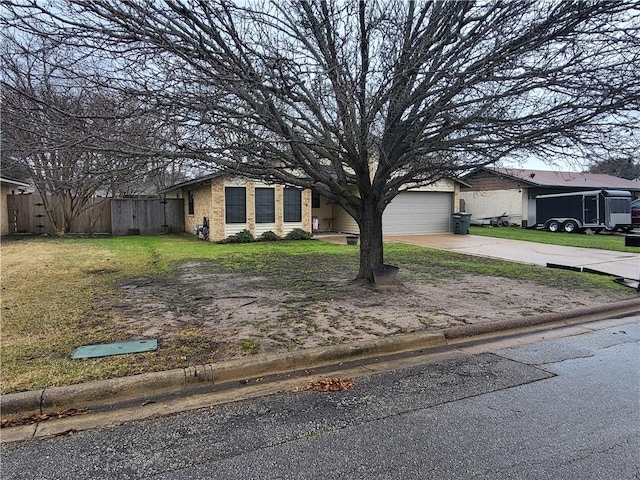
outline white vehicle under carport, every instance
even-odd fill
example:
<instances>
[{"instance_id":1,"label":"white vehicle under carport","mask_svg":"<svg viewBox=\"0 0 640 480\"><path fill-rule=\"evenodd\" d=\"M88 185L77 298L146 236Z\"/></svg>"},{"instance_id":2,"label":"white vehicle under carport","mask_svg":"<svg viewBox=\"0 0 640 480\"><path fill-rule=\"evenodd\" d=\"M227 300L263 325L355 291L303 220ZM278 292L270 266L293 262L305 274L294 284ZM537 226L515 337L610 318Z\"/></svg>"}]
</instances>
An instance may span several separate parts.
<instances>
[{"instance_id":1,"label":"white vehicle under carport","mask_svg":"<svg viewBox=\"0 0 640 480\"><path fill-rule=\"evenodd\" d=\"M596 232L604 230L611 231L619 230L628 231L632 230L631 207L632 194L627 191L601 189L579 192L557 194L541 195L536 197L536 226L554 232L563 231L569 233L590 229Z\"/></svg>"}]
</instances>

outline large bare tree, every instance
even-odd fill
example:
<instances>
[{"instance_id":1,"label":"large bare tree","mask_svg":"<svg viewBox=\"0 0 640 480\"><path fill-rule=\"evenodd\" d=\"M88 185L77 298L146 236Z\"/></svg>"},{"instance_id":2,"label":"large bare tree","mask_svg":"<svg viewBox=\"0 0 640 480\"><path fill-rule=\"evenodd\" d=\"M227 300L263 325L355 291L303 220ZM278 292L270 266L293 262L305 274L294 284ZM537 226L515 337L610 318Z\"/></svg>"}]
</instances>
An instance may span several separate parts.
<instances>
[{"instance_id":1,"label":"large bare tree","mask_svg":"<svg viewBox=\"0 0 640 480\"><path fill-rule=\"evenodd\" d=\"M146 1L74 0L47 3L25 0L10 3L8 20L15 29L38 32L100 57L109 68L109 86L135 93L150 112L162 111L165 119L180 127L183 139L172 146L172 154L197 159L239 174L313 188L346 210L359 224L361 237L359 278L371 279L371 266L383 262L382 213L401 190L431 183L510 156L532 152L540 156L572 153L593 147L607 151L638 147L637 136L631 129L640 107L639 2L522 0L504 1L432 1L380 0L239 2L183 0ZM615 146L607 143L613 132L620 132Z\"/></svg>"}]
</instances>

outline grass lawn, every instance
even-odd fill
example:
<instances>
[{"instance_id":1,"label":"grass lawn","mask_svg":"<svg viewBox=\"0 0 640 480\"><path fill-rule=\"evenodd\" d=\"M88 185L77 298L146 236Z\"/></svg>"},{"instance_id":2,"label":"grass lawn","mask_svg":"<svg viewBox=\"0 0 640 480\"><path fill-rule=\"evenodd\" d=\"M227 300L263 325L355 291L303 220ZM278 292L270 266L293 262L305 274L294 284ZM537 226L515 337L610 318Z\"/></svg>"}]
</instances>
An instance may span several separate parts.
<instances>
[{"instance_id":1,"label":"grass lawn","mask_svg":"<svg viewBox=\"0 0 640 480\"><path fill-rule=\"evenodd\" d=\"M223 339L213 339L189 324L177 332L174 341L165 344L157 352L86 360L71 360L70 355L77 346L128 340L130 336L117 308L124 295L121 285L129 279L145 277L171 279L180 262L197 260L216 273L237 273L266 277L269 287L284 291L313 292L312 279L330 279L338 271L347 278L355 278L358 266L358 248L315 241L304 241L221 245L196 240L191 236L132 236L100 238L33 238L2 241L2 365L1 392L6 393L122 376L212 362L220 358ZM385 246L386 261L402 266L409 266L416 279L428 278L432 282L461 275L497 276L530 280L559 288L600 289L623 289L604 277L522 265L399 244ZM238 344L224 347L237 349L237 355L255 353L252 345ZM517 231L513 229L484 229L488 231Z\"/></svg>"},{"instance_id":2,"label":"grass lawn","mask_svg":"<svg viewBox=\"0 0 640 480\"><path fill-rule=\"evenodd\" d=\"M638 247L627 247L623 236L619 235L603 234L587 234L556 232L555 233L542 230L528 229L517 227L489 227L471 226L469 234L475 235L493 237L567 246L590 248L615 251L638 253L640 250Z\"/></svg>"},{"instance_id":3,"label":"grass lawn","mask_svg":"<svg viewBox=\"0 0 640 480\"><path fill-rule=\"evenodd\" d=\"M187 327L174 346L167 346L155 353L76 361L69 358L75 348L82 345L120 341L126 333L121 328L119 315L111 307L118 304L123 294L116 284L124 279L148 276L171 277L174 263L189 259L216 260L220 269L260 268L264 251L277 256L290 256L329 253L344 254L338 246L317 242L310 248L309 242L284 242L264 244L219 245L196 240L192 237L167 236L155 237L133 236L102 238L36 238L2 241L2 366L1 393L76 383L89 380L109 378L183 366L177 359L189 358L192 350L210 350L210 341Z\"/></svg>"}]
</instances>

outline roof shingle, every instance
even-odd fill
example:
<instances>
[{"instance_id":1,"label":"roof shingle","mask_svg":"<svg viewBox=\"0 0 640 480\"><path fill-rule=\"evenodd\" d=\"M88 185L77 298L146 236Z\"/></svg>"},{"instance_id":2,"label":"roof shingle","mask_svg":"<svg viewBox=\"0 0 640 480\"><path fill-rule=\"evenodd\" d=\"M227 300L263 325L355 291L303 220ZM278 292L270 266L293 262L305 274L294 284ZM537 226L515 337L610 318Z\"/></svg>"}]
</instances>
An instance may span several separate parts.
<instances>
[{"instance_id":1,"label":"roof shingle","mask_svg":"<svg viewBox=\"0 0 640 480\"><path fill-rule=\"evenodd\" d=\"M510 177L514 179L524 181L533 186L582 188L605 189L640 190L640 183L633 181L610 175L602 174L538 170L507 168L486 168L486 170Z\"/></svg>"}]
</instances>

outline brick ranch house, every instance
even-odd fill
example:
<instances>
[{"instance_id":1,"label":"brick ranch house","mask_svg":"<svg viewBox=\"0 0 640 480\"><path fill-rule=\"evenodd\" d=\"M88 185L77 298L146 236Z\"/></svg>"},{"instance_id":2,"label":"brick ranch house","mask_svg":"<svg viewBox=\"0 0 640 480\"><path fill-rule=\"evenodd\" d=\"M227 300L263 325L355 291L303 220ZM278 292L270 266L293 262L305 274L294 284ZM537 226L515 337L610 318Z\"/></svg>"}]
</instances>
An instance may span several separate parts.
<instances>
[{"instance_id":1,"label":"brick ranch house","mask_svg":"<svg viewBox=\"0 0 640 480\"><path fill-rule=\"evenodd\" d=\"M295 228L315 233L334 232L359 235L359 226L342 208L309 189L302 189L275 184L267 184L218 173L205 176L175 185L159 192L169 198L180 198L184 200L185 219L184 232L193 233L206 217L209 222L209 240L219 241L243 230L249 230L256 238L269 230L282 237ZM383 234L409 234L442 233L453 231L451 214L458 211L460 182L446 179L426 187L417 188L400 193L385 210L383 218Z\"/></svg>"},{"instance_id":2,"label":"brick ranch house","mask_svg":"<svg viewBox=\"0 0 640 480\"><path fill-rule=\"evenodd\" d=\"M274 184L267 184L217 173L205 176L175 185L159 192L169 198L183 198L184 204L185 232L194 233L198 225L202 225L205 217L209 222L209 240L214 241L222 240L243 230L249 230L256 238L269 230L282 237L297 227L310 232L312 227L311 208L311 191L298 188Z\"/></svg>"}]
</instances>

